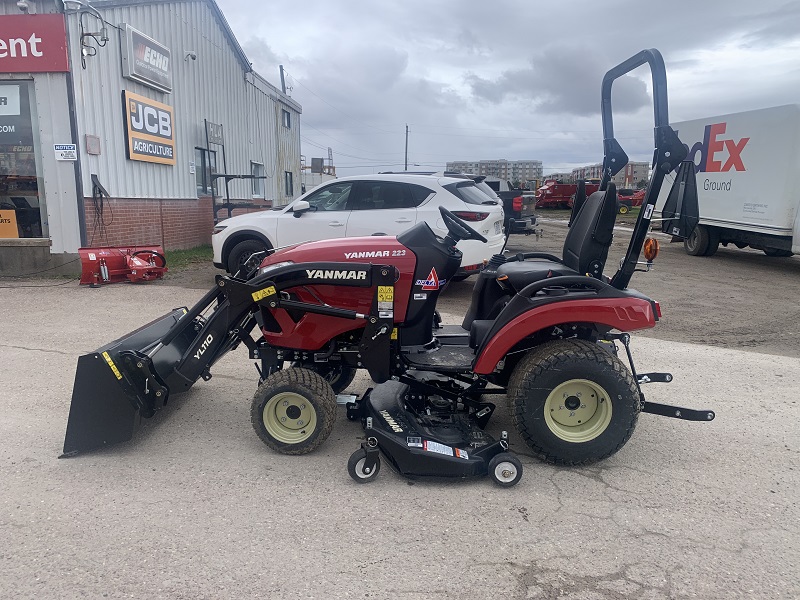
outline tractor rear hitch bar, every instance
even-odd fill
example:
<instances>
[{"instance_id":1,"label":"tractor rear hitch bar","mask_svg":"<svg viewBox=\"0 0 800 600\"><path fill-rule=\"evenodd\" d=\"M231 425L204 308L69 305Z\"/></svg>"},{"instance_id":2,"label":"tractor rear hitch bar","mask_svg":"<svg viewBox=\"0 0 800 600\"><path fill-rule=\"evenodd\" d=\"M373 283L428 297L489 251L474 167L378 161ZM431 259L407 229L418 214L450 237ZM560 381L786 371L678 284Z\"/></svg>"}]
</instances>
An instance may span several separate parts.
<instances>
[{"instance_id":1,"label":"tractor rear hitch bar","mask_svg":"<svg viewBox=\"0 0 800 600\"><path fill-rule=\"evenodd\" d=\"M630 347L630 337L629 333L614 334L608 333L605 339L623 342L633 376L640 394L642 404L641 411L647 413L690 421L712 421L715 417L714 411L708 410L698 410L672 406L653 402L647 401L641 390L641 385L649 383L669 383L673 381L673 374L656 372L639 374L636 372Z\"/></svg>"}]
</instances>

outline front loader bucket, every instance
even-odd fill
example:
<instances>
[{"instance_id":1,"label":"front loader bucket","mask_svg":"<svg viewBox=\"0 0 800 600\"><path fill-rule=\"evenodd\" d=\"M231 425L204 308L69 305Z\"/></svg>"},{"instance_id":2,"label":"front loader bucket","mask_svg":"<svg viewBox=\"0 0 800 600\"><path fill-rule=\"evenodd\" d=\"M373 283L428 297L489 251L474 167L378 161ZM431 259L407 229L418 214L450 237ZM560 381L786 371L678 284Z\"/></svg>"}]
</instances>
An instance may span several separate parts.
<instances>
[{"instance_id":1,"label":"front loader bucket","mask_svg":"<svg viewBox=\"0 0 800 600\"><path fill-rule=\"evenodd\" d=\"M79 356L62 457L131 439L142 417L150 417L167 402L169 390L163 379L170 370L170 366L185 352L197 333L190 326L184 335L175 336L168 347L158 353L155 366L147 353L160 344L170 330L187 312L187 308L178 308L135 331L91 353Z\"/></svg>"}]
</instances>

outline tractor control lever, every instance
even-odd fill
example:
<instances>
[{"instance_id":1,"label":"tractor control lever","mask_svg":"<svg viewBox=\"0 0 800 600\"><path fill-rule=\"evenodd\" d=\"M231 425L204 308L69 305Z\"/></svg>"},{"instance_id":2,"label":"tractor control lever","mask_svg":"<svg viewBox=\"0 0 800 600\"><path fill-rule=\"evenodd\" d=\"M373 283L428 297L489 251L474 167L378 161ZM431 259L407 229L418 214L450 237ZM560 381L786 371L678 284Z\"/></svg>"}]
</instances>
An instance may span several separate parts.
<instances>
[{"instance_id":1,"label":"tractor control lever","mask_svg":"<svg viewBox=\"0 0 800 600\"><path fill-rule=\"evenodd\" d=\"M388 331L388 326L384 325L382 325L375 335L370 338L374 341L378 336L385 335Z\"/></svg>"}]
</instances>

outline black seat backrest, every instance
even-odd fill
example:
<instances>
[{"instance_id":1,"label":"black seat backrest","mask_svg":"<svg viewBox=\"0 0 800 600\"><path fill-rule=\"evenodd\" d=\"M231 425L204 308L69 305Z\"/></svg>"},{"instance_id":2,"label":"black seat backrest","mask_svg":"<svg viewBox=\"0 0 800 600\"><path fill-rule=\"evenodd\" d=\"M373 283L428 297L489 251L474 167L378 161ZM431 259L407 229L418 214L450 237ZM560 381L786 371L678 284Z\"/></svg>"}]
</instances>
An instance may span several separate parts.
<instances>
[{"instance_id":1,"label":"black seat backrest","mask_svg":"<svg viewBox=\"0 0 800 600\"><path fill-rule=\"evenodd\" d=\"M568 227L571 227L584 203L585 203L586 199L585 181L580 180L577 185L576 193L573 198L573 204L568 225Z\"/></svg>"},{"instance_id":2,"label":"black seat backrest","mask_svg":"<svg viewBox=\"0 0 800 600\"><path fill-rule=\"evenodd\" d=\"M617 197L615 184L609 182L607 190L594 192L583 204L573 221L565 239L563 250L563 264L581 274L588 274L597 279L601 278L610 245L612 240L617 208Z\"/></svg>"}]
</instances>

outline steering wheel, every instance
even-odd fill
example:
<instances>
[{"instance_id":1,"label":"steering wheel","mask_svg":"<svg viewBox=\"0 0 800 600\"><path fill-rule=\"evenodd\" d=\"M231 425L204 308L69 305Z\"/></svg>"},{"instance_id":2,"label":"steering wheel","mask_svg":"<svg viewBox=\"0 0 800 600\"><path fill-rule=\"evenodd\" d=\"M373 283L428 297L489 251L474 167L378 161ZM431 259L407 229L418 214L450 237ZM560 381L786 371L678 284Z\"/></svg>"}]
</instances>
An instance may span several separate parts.
<instances>
[{"instance_id":1,"label":"steering wheel","mask_svg":"<svg viewBox=\"0 0 800 600\"><path fill-rule=\"evenodd\" d=\"M439 208L441 215L450 235L457 241L473 239L483 242L487 242L487 238L480 234L458 217L444 207L440 206Z\"/></svg>"}]
</instances>

